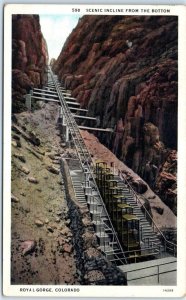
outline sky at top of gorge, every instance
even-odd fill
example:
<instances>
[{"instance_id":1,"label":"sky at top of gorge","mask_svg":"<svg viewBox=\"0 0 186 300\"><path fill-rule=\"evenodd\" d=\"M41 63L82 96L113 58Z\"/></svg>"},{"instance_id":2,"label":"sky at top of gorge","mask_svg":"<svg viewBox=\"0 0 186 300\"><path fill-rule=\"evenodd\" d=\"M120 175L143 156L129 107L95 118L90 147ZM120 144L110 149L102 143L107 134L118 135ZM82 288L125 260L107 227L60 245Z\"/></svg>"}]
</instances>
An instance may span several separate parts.
<instances>
[{"instance_id":1,"label":"sky at top of gorge","mask_svg":"<svg viewBox=\"0 0 186 300\"><path fill-rule=\"evenodd\" d=\"M57 59L59 55L66 40L72 31L76 26L79 20L82 16L83 15L74 15L50 14L40 14L40 18L41 30L45 39L47 43L49 56L49 61L53 58Z\"/></svg>"}]
</instances>

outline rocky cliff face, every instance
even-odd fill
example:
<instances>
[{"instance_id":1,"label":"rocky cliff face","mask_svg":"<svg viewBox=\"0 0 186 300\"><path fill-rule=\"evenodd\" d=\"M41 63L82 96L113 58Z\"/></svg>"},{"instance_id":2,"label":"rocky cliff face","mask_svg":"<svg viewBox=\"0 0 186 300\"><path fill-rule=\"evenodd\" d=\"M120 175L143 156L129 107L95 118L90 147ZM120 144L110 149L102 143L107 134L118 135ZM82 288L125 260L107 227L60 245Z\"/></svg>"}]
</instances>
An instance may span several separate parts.
<instances>
[{"instance_id":1,"label":"rocky cliff face","mask_svg":"<svg viewBox=\"0 0 186 300\"><path fill-rule=\"evenodd\" d=\"M89 107L89 114L97 117L97 127L112 127L116 130L111 138L106 134L100 136L101 141L111 148L114 153L124 162L147 181L153 188L157 188L164 199L166 193L164 189L165 185L161 183L163 176L161 170L169 157L171 149L177 149L177 26L177 17L139 16L83 16L77 26L70 35L53 67L54 70L65 83L66 87L73 90L73 96L77 97L82 107ZM173 169L169 168L168 173L176 173L176 163ZM175 191L174 180L173 188L169 181L169 188Z\"/></svg>"},{"instance_id":2,"label":"rocky cliff face","mask_svg":"<svg viewBox=\"0 0 186 300\"><path fill-rule=\"evenodd\" d=\"M48 55L47 46L44 38L41 32L40 24L38 15L13 15L12 20L12 108L13 112L19 112L25 110L23 95L27 93L32 87L41 87L45 79L45 69L48 59Z\"/></svg>"},{"instance_id":3,"label":"rocky cliff face","mask_svg":"<svg viewBox=\"0 0 186 300\"><path fill-rule=\"evenodd\" d=\"M176 215L177 213L177 163L177 154L175 150L171 150L173 151L170 151L166 159L161 168L156 181L156 189L157 191L164 200L164 201L172 210Z\"/></svg>"}]
</instances>

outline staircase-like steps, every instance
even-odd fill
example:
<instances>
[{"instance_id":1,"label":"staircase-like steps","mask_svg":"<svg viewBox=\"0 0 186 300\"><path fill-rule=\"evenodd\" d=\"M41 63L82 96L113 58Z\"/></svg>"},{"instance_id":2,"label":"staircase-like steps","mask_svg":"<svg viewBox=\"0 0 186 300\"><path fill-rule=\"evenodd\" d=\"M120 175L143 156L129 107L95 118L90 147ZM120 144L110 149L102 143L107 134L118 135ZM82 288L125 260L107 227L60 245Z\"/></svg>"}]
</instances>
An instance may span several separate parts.
<instances>
[{"instance_id":1,"label":"staircase-like steps","mask_svg":"<svg viewBox=\"0 0 186 300\"><path fill-rule=\"evenodd\" d=\"M126 185L119 177L120 176L115 176L115 178L118 182L117 186L123 190L123 194L125 195L127 204L130 204L133 208L133 213L139 218L142 232L141 235L142 241L144 241L146 243L150 242L151 243L157 244L157 246L161 244L161 243L157 235L153 230L150 224L145 217L141 209L136 202L133 195L129 190L129 189Z\"/></svg>"},{"instance_id":2,"label":"staircase-like steps","mask_svg":"<svg viewBox=\"0 0 186 300\"><path fill-rule=\"evenodd\" d=\"M83 174L81 170L82 169L77 169L76 165L75 167L71 166L70 170L70 174L72 182L72 183L76 197L76 198L78 201L80 203L84 205L88 205L87 204L83 188Z\"/></svg>"},{"instance_id":3,"label":"staircase-like steps","mask_svg":"<svg viewBox=\"0 0 186 300\"><path fill-rule=\"evenodd\" d=\"M92 192L94 185L88 177L90 188L85 185L85 177L87 181L87 178L82 169L81 164L79 167L75 166L72 166L69 168L73 186L76 197L79 202L84 205L88 205L89 209L95 229L98 241L99 239L102 247L106 247L111 248L110 254L114 250L122 251L121 246L119 242L112 226L109 222L110 220L106 210L105 211L103 203L99 200L101 196L97 195L98 196L94 195L95 203L89 201L89 197ZM82 162L87 159L88 160L90 155L86 148L79 131L77 124L74 119L71 113L69 115L70 109L68 113L69 107L64 100L64 96L69 103L77 100L70 96L70 91L67 91L64 87L60 87L59 83L57 80L57 76L53 76L51 71L51 83L54 81L54 84L50 84L52 88L56 86L57 93L60 88L63 94L63 98L61 97L61 93L59 93L59 98L62 104L62 109L64 110L65 118L67 118L67 123L75 145L77 150L78 150L79 162L83 163ZM153 244L159 246L161 245L160 241L157 235L153 231L150 224L144 215L140 207L136 202L134 196L130 191L128 187L124 182L120 180L119 176L114 176L118 181L118 187L121 187L126 198L127 203L133 207L134 214L139 218L141 227L141 235L142 239L143 249L148 246ZM111 237L114 233L117 241L115 245L111 245ZM68 110L64 107L68 107Z\"/></svg>"}]
</instances>

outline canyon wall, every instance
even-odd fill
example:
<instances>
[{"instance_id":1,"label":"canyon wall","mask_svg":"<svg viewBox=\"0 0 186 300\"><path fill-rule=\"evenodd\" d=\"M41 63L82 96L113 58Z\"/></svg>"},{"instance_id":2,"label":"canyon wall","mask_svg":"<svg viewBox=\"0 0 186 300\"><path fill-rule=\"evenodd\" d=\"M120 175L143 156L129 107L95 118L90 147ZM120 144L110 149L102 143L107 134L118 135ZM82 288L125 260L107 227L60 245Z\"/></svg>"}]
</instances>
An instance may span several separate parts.
<instances>
[{"instance_id":1,"label":"canyon wall","mask_svg":"<svg viewBox=\"0 0 186 300\"><path fill-rule=\"evenodd\" d=\"M172 149L177 149L177 52L178 24L177 17L170 16L83 16L76 27L68 38L58 58L53 65L53 70L64 83L67 88L72 90L72 95L78 99L82 107L88 107L90 116L97 116L96 127L111 127L115 129L114 135L102 134L98 137L125 163L146 180L153 188L158 190L164 200L168 203L167 189L171 195L171 205L175 202L173 210L176 214L176 157L171 154Z\"/></svg>"},{"instance_id":2,"label":"canyon wall","mask_svg":"<svg viewBox=\"0 0 186 300\"><path fill-rule=\"evenodd\" d=\"M25 99L22 97L33 87L41 87L44 82L46 78L45 68L48 61L48 52L46 42L42 34L38 15L13 15L12 18L12 112L19 112L25 110Z\"/></svg>"}]
</instances>

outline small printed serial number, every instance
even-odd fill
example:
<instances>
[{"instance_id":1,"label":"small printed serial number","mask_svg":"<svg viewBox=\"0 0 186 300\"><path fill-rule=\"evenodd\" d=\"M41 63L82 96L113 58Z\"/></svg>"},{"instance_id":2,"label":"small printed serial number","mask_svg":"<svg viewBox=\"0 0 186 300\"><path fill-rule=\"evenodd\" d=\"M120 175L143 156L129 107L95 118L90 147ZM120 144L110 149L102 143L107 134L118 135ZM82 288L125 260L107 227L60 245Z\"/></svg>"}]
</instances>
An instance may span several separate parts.
<instances>
[{"instance_id":1,"label":"small printed serial number","mask_svg":"<svg viewBox=\"0 0 186 300\"><path fill-rule=\"evenodd\" d=\"M72 12L80 12L80 9L78 8L72 8Z\"/></svg>"},{"instance_id":2,"label":"small printed serial number","mask_svg":"<svg viewBox=\"0 0 186 300\"><path fill-rule=\"evenodd\" d=\"M173 289L163 289L163 292L173 292Z\"/></svg>"}]
</instances>

